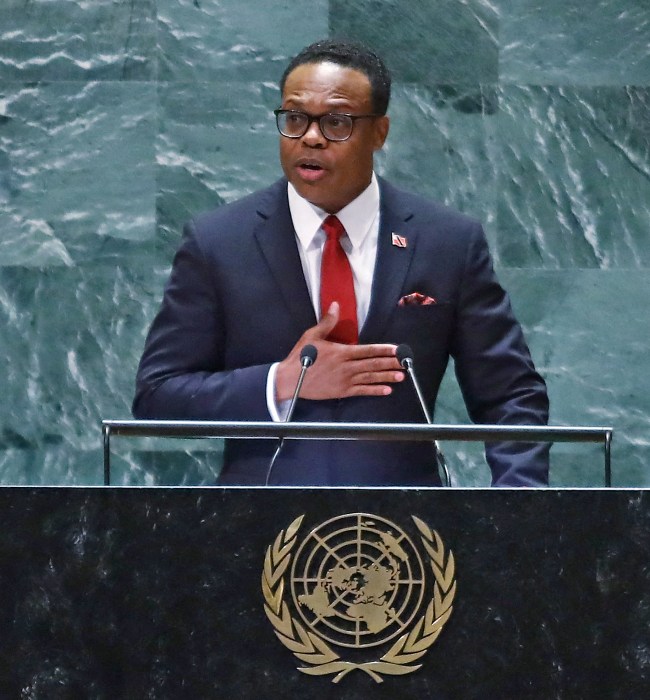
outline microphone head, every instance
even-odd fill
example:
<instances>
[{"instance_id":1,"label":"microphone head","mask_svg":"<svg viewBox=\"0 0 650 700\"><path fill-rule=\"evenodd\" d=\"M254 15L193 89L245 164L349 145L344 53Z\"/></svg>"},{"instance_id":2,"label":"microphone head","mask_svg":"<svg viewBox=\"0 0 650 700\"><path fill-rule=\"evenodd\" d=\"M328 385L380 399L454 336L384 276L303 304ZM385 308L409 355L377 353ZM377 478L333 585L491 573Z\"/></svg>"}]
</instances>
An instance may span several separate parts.
<instances>
[{"instance_id":1,"label":"microphone head","mask_svg":"<svg viewBox=\"0 0 650 700\"><path fill-rule=\"evenodd\" d=\"M396 350L396 356L401 365L405 369L407 369L409 364L413 364L413 352L411 348L408 344L403 343L398 346Z\"/></svg>"},{"instance_id":2,"label":"microphone head","mask_svg":"<svg viewBox=\"0 0 650 700\"><path fill-rule=\"evenodd\" d=\"M301 350L300 357L301 365L304 367L309 367L316 361L318 352L315 346L309 344L304 346Z\"/></svg>"}]
</instances>

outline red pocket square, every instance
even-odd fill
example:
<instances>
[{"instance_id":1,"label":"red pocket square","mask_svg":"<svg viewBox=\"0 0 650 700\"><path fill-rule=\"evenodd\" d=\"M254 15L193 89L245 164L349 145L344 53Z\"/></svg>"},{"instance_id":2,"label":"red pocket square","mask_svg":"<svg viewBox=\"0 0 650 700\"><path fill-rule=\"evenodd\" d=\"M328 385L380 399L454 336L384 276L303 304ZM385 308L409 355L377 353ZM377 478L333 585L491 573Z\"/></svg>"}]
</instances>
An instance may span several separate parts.
<instances>
[{"instance_id":1,"label":"red pocket square","mask_svg":"<svg viewBox=\"0 0 650 700\"><path fill-rule=\"evenodd\" d=\"M415 306L426 305L432 305L437 303L435 298L428 296L418 292L414 292L404 296L399 300L398 305L401 306L406 306L411 305Z\"/></svg>"}]
</instances>

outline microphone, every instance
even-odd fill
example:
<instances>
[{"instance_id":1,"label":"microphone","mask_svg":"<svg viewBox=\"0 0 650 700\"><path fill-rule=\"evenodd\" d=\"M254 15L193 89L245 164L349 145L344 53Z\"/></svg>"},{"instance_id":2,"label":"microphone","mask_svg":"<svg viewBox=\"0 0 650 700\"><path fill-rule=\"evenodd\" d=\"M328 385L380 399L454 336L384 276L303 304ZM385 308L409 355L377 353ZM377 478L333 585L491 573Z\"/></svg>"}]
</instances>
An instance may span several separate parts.
<instances>
[{"instance_id":1,"label":"microphone","mask_svg":"<svg viewBox=\"0 0 650 700\"><path fill-rule=\"evenodd\" d=\"M433 424L414 369L413 352L408 344L400 344L396 350L396 356L402 367L407 373L411 380L415 390L423 413L428 424ZM444 456L436 440L433 440L437 464L442 468L444 476L444 486L451 487L451 479Z\"/></svg>"},{"instance_id":2,"label":"microphone","mask_svg":"<svg viewBox=\"0 0 650 700\"><path fill-rule=\"evenodd\" d=\"M318 352L315 346L308 344L301 349L300 357L301 369L294 393L290 403L288 411L284 421L286 423L290 422L296 405L300 390L302 386L307 369L316 361ZM284 438L280 438L278 445L269 465L266 476L265 482L265 486L269 485L270 479L274 465L281 451L284 444Z\"/></svg>"}]
</instances>

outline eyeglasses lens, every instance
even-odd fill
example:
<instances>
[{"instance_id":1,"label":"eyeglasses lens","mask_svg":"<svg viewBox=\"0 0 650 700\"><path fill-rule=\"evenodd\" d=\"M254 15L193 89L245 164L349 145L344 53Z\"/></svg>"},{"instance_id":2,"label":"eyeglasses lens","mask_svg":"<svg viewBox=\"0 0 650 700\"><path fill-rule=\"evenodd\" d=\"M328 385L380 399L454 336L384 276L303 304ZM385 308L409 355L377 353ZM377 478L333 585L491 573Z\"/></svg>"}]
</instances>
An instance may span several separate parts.
<instances>
[{"instance_id":1,"label":"eyeglasses lens","mask_svg":"<svg viewBox=\"0 0 650 700\"><path fill-rule=\"evenodd\" d=\"M338 141L345 140L350 137L353 125L353 120L349 117L345 115L328 115L321 116L318 120L321 131L327 140ZM312 120L307 114L300 112L288 111L286 112L278 112L277 117L277 122L279 130L283 135L292 138L301 138L307 131Z\"/></svg>"},{"instance_id":2,"label":"eyeglasses lens","mask_svg":"<svg viewBox=\"0 0 650 700\"><path fill-rule=\"evenodd\" d=\"M352 131L353 120L344 115L326 115L320 119L320 126L324 136L330 140L338 141L348 139Z\"/></svg>"}]
</instances>

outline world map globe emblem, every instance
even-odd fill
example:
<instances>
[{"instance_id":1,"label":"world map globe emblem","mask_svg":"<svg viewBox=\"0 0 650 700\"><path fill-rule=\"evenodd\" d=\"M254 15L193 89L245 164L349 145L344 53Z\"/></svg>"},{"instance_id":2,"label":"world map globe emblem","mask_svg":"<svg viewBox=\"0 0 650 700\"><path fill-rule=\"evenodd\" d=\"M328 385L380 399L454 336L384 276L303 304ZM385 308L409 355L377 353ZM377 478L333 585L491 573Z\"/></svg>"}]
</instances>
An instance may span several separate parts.
<instances>
[{"instance_id":1,"label":"world map globe emblem","mask_svg":"<svg viewBox=\"0 0 650 700\"><path fill-rule=\"evenodd\" d=\"M393 522L379 516L363 513L354 513L332 518L313 529L300 545L294 558L290 578L291 595L295 606L305 624L318 636L340 646L360 649L383 644L406 630L420 610L425 592L425 568L419 552L405 532Z\"/></svg>"}]
</instances>

